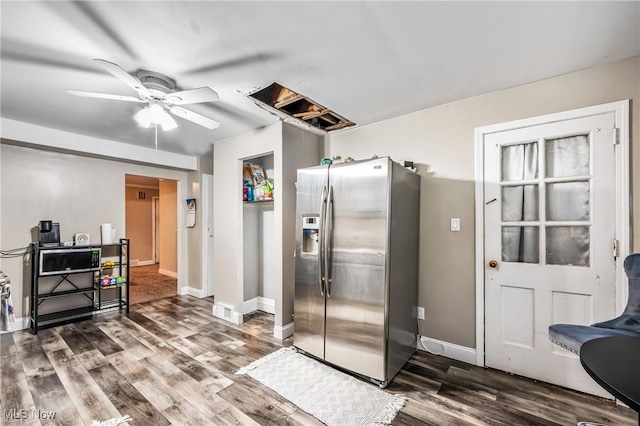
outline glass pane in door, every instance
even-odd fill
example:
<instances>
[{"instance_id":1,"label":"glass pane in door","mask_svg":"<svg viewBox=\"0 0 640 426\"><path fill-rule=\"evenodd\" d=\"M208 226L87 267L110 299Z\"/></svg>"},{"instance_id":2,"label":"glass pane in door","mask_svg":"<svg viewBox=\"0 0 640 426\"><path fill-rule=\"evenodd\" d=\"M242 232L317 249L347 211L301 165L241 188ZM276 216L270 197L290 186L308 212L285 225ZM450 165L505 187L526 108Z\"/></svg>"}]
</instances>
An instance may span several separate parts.
<instances>
[{"instance_id":1,"label":"glass pane in door","mask_svg":"<svg viewBox=\"0 0 640 426\"><path fill-rule=\"evenodd\" d=\"M546 219L550 221L588 221L590 218L590 182L586 181L580 181L576 182L569 182L546 184Z\"/></svg>"},{"instance_id":2,"label":"glass pane in door","mask_svg":"<svg viewBox=\"0 0 640 426\"><path fill-rule=\"evenodd\" d=\"M590 266L590 228L587 226L554 226L546 228L546 263L556 265Z\"/></svg>"},{"instance_id":3,"label":"glass pane in door","mask_svg":"<svg viewBox=\"0 0 640 426\"><path fill-rule=\"evenodd\" d=\"M503 186L501 190L502 194L502 203L501 207L502 213L502 221L506 222L521 221L537 221L539 217L539 206L538 185L519 185L515 186Z\"/></svg>"},{"instance_id":4,"label":"glass pane in door","mask_svg":"<svg viewBox=\"0 0 640 426\"><path fill-rule=\"evenodd\" d=\"M545 146L545 169L547 177L585 176L590 174L590 147L588 135L577 135L579 136L566 137L547 140Z\"/></svg>"},{"instance_id":5,"label":"glass pane in door","mask_svg":"<svg viewBox=\"0 0 640 426\"><path fill-rule=\"evenodd\" d=\"M507 262L532 263L539 263L539 228L536 226L503 226L501 230L502 234L502 261Z\"/></svg>"},{"instance_id":6,"label":"glass pane in door","mask_svg":"<svg viewBox=\"0 0 640 426\"><path fill-rule=\"evenodd\" d=\"M501 163L502 171L501 175L502 181L515 181L533 179L538 178L538 142L504 146L501 149Z\"/></svg>"}]
</instances>

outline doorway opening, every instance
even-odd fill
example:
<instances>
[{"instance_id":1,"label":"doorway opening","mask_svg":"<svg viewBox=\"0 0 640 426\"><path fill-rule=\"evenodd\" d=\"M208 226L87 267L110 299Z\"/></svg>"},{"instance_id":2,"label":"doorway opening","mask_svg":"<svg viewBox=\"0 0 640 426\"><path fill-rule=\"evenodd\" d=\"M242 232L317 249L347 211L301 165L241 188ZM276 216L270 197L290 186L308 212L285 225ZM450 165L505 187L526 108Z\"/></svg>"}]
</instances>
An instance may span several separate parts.
<instances>
[{"instance_id":1,"label":"doorway opening","mask_svg":"<svg viewBox=\"0 0 640 426\"><path fill-rule=\"evenodd\" d=\"M126 234L130 241L130 295L132 304L147 302L177 295L177 181L143 176L125 175L125 189Z\"/></svg>"}]
</instances>

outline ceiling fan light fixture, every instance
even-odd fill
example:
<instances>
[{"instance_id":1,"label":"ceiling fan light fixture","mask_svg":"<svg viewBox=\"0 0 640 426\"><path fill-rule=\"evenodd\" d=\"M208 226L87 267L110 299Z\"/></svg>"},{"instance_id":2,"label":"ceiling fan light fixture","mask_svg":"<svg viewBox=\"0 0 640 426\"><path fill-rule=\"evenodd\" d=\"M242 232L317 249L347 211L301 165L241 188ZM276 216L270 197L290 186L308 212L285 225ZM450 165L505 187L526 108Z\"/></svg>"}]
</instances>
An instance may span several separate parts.
<instances>
[{"instance_id":1,"label":"ceiling fan light fixture","mask_svg":"<svg viewBox=\"0 0 640 426\"><path fill-rule=\"evenodd\" d=\"M174 106L217 101L219 97L215 91L207 86L184 90L175 91L177 86L175 80L162 74L151 71L139 71L136 76L129 73L116 64L102 59L93 60L129 87L137 92L138 98L127 96L72 90L67 91L72 95L85 97L143 103L148 105L141 110L135 113L133 117L139 126L146 128L155 127L156 135L158 124L165 131L177 128L177 124L168 111L194 123L209 129L215 129L221 124L210 118L189 110Z\"/></svg>"},{"instance_id":2,"label":"ceiling fan light fixture","mask_svg":"<svg viewBox=\"0 0 640 426\"><path fill-rule=\"evenodd\" d=\"M177 128L177 124L175 121L168 113L164 112L164 118L159 123L162 127L163 131L166 131L171 130Z\"/></svg>"},{"instance_id":3,"label":"ceiling fan light fixture","mask_svg":"<svg viewBox=\"0 0 640 426\"><path fill-rule=\"evenodd\" d=\"M164 131L175 129L178 125L175 121L165 110L161 103L157 102L153 102L150 106L146 107L134 115L135 120L141 127L148 128L154 125L160 125Z\"/></svg>"},{"instance_id":4,"label":"ceiling fan light fixture","mask_svg":"<svg viewBox=\"0 0 640 426\"><path fill-rule=\"evenodd\" d=\"M163 115L166 114L163 109L162 105L158 102L156 101L151 103L150 104L149 111L149 115L152 121L156 123L160 123L163 119Z\"/></svg>"},{"instance_id":5,"label":"ceiling fan light fixture","mask_svg":"<svg viewBox=\"0 0 640 426\"><path fill-rule=\"evenodd\" d=\"M134 119L138 124L139 126L144 128L148 128L151 126L152 122L150 111L148 107L145 107L134 115Z\"/></svg>"}]
</instances>

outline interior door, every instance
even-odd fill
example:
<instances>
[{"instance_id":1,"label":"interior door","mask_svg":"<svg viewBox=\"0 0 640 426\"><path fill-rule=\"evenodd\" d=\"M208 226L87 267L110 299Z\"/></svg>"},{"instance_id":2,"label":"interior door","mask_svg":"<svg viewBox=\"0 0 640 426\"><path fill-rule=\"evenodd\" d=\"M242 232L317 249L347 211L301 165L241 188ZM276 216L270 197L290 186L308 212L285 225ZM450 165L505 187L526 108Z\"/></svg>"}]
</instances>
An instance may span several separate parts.
<instances>
[{"instance_id":1,"label":"interior door","mask_svg":"<svg viewBox=\"0 0 640 426\"><path fill-rule=\"evenodd\" d=\"M594 394L607 395L582 369L578 357L550 342L548 338L548 326L553 323L590 324L615 317L615 258L613 252L615 233L615 161L613 140L614 114L608 113L590 117L568 120L486 135L485 140L485 360L486 366Z\"/></svg>"},{"instance_id":2,"label":"interior door","mask_svg":"<svg viewBox=\"0 0 640 426\"><path fill-rule=\"evenodd\" d=\"M385 158L367 161L332 165L329 170L329 211L333 213L327 220L327 237L330 241L331 249L327 260L328 278L330 282L327 292L326 313L326 338L325 357L326 361L355 372L382 381L386 379L385 360L386 346L385 321L387 241L389 190L389 160Z\"/></svg>"}]
</instances>

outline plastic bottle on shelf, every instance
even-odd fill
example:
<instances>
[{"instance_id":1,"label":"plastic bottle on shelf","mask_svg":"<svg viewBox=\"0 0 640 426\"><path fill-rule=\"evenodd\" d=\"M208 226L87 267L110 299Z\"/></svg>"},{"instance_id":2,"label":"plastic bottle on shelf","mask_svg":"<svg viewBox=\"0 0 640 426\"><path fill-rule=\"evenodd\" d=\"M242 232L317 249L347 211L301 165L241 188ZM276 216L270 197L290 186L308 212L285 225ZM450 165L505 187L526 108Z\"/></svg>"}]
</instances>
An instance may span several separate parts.
<instances>
[{"instance_id":1,"label":"plastic bottle on shelf","mask_svg":"<svg viewBox=\"0 0 640 426\"><path fill-rule=\"evenodd\" d=\"M251 202L256 200L255 199L254 186L250 183L248 183L247 188L247 201Z\"/></svg>"}]
</instances>

